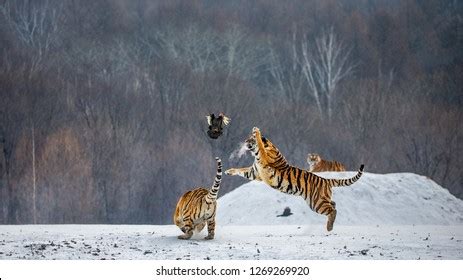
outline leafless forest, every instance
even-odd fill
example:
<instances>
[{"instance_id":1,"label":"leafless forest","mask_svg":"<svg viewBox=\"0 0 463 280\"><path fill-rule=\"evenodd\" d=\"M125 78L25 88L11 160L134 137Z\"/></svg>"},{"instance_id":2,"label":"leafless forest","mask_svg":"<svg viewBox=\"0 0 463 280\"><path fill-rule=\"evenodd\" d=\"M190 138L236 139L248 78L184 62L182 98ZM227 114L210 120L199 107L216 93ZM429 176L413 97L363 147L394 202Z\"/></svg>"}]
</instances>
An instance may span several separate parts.
<instances>
[{"instance_id":1,"label":"leafless forest","mask_svg":"<svg viewBox=\"0 0 463 280\"><path fill-rule=\"evenodd\" d=\"M463 85L463 1L420 0L294 0L290 1L270 0L193 0L189 1L113 0L88 1L80 0L0 0L0 223L138 223L159 224L170 223L176 200L186 190L198 185L211 186L215 172L214 155L222 157L225 168L250 164L250 157L229 157L256 125L283 151L290 163L307 168L305 160L308 152L317 152L326 158L340 160L352 171L365 162L367 172L413 172L430 177L458 197L463 198ZM206 114L224 112L233 120L221 138L213 141L206 136ZM237 187L246 181L225 176L220 195Z\"/></svg>"}]
</instances>

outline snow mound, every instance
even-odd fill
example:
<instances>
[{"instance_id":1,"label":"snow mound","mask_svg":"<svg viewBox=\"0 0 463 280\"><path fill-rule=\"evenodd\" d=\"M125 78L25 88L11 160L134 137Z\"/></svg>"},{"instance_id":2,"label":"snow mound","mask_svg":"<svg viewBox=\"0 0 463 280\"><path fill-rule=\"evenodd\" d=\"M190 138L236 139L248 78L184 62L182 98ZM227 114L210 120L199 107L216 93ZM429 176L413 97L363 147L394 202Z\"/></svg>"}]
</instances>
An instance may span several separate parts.
<instances>
[{"instance_id":1,"label":"snow mound","mask_svg":"<svg viewBox=\"0 0 463 280\"><path fill-rule=\"evenodd\" d=\"M440 186L429 178L411 173L378 174L364 173L361 179L351 186L333 188L333 199L336 203L337 216L335 225L446 225L463 224L463 201L455 197L446 189ZM326 216L313 212L301 197L284 194L271 188L262 182L253 181L245 184L226 194L218 200L217 221L218 225L269 225L292 224L326 224ZM317 174L326 178L348 178L354 176L356 172L325 172ZM292 215L286 216L280 216L286 207L290 208Z\"/></svg>"}]
</instances>

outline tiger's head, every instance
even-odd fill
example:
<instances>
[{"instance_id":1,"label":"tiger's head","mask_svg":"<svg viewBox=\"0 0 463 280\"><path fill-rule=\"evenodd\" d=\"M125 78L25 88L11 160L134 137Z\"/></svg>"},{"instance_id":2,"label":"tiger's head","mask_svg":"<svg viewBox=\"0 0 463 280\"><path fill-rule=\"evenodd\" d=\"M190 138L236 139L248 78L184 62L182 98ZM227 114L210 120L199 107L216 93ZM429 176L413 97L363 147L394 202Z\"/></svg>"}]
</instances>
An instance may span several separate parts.
<instances>
[{"instance_id":1,"label":"tiger's head","mask_svg":"<svg viewBox=\"0 0 463 280\"><path fill-rule=\"evenodd\" d=\"M278 149L270 140L263 136L261 136L265 151L268 156L269 159L274 159L274 162L270 162L270 164L272 164L277 162L281 160L285 160ZM256 139L254 135L249 136L245 141L246 148L254 154L256 153L258 149Z\"/></svg>"},{"instance_id":2,"label":"tiger's head","mask_svg":"<svg viewBox=\"0 0 463 280\"><path fill-rule=\"evenodd\" d=\"M254 153L257 152L257 145L256 138L252 135L245 140L246 149ZM276 149L272 143L266 138L262 136L261 137L262 141L264 145L266 152L273 150L271 149Z\"/></svg>"},{"instance_id":3,"label":"tiger's head","mask_svg":"<svg viewBox=\"0 0 463 280\"><path fill-rule=\"evenodd\" d=\"M257 143L254 136L253 138L252 134L251 136L246 139L245 142L246 149L254 153L257 151Z\"/></svg>"},{"instance_id":4,"label":"tiger's head","mask_svg":"<svg viewBox=\"0 0 463 280\"><path fill-rule=\"evenodd\" d=\"M321 158L319 154L313 153L309 153L307 159L308 164L311 165L312 165L316 164L321 161Z\"/></svg>"}]
</instances>

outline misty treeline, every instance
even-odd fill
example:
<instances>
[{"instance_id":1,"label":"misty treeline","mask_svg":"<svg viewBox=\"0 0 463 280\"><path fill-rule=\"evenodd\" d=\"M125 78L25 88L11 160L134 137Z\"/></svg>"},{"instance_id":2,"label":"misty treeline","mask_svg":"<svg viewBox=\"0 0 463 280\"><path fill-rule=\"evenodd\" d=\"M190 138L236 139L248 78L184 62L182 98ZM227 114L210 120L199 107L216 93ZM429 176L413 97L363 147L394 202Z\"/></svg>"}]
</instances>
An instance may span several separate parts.
<instances>
[{"instance_id":1,"label":"misty treeline","mask_svg":"<svg viewBox=\"0 0 463 280\"><path fill-rule=\"evenodd\" d=\"M306 154L317 151L323 158L340 160L352 171L364 162L369 173L412 172L430 177L459 197L463 197L462 129L463 25L461 1L387 1L277 0L255 1L224 0L180 1L176 0L100 1L46 1L2 0L0 6L0 223L170 223L176 200L183 192L196 186L211 186L215 172L214 156L221 156L225 168L250 165L251 156L238 157L236 152L253 127L257 127L279 147L290 162L306 168ZM233 120L219 140L210 140L206 134L206 114L223 112ZM242 179L224 176L221 195L244 183Z\"/></svg>"}]
</instances>

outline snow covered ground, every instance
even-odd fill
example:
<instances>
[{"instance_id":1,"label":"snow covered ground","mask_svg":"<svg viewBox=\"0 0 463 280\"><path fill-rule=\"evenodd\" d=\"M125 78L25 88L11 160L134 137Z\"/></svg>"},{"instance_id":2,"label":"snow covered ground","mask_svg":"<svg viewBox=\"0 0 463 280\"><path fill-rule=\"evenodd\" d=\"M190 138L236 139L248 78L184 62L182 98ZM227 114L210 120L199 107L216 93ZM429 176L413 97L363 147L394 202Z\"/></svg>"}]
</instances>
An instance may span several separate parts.
<instances>
[{"instance_id":1,"label":"snow covered ground","mask_svg":"<svg viewBox=\"0 0 463 280\"><path fill-rule=\"evenodd\" d=\"M205 231L187 241L176 239L182 232L174 225L0 225L0 259L197 259L406 259L463 259L463 202L426 177L406 173L381 175L367 173L355 184L346 188L334 189L334 199L337 203L338 215L333 231L329 233L325 230L326 218L311 211L301 198L282 194L262 184L253 182L242 186L220 198L217 218L216 239L209 241L204 240ZM285 207L290 207L292 215L285 217L277 217ZM345 172L342 176L348 177L355 173ZM326 174L322 176L339 176L340 174Z\"/></svg>"},{"instance_id":2,"label":"snow covered ground","mask_svg":"<svg viewBox=\"0 0 463 280\"><path fill-rule=\"evenodd\" d=\"M174 259L215 259L351 259L463 259L463 226L339 226L329 234L321 227L289 225L259 226L218 226L216 239L210 241L202 240L207 235L203 232L187 241L176 239L181 232L175 226L123 225L53 225L29 226L0 226L0 259Z\"/></svg>"}]
</instances>

